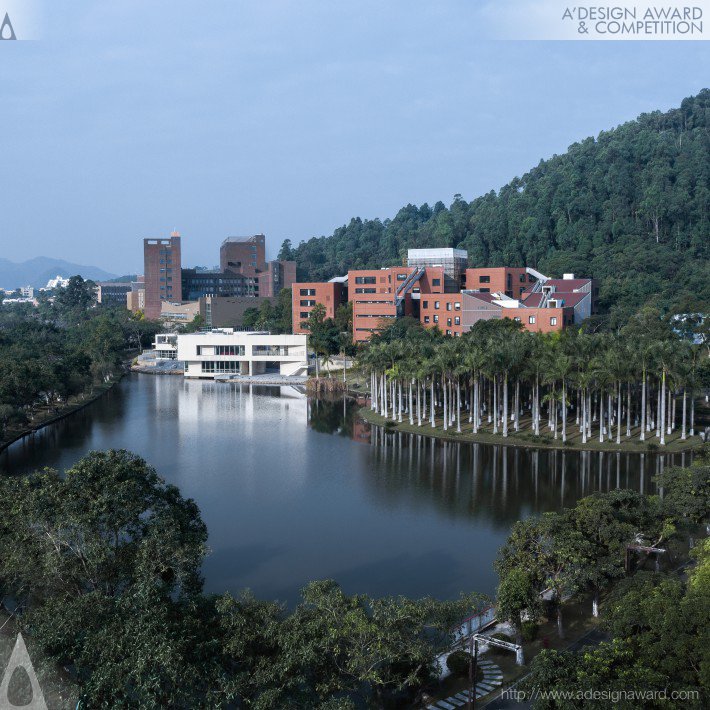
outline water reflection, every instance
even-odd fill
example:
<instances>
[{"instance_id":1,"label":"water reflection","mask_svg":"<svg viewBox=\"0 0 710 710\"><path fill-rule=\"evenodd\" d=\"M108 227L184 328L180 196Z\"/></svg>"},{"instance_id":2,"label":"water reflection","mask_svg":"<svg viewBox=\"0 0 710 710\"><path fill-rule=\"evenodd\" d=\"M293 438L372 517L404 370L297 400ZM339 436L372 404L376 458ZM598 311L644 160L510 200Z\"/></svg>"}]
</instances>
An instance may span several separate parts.
<instances>
[{"instance_id":1,"label":"water reflection","mask_svg":"<svg viewBox=\"0 0 710 710\"><path fill-rule=\"evenodd\" d=\"M534 513L561 508L594 491L619 487L654 492L653 476L663 465L682 464L685 457L543 451L497 446L450 443L370 426L357 418L358 403L350 399L309 400L302 389L223 384L146 375L131 376L85 410L18 443L0 455L0 469L14 475L48 466L64 470L91 449L129 448L145 458L170 482L197 501L209 532L210 553L203 568L208 592L239 591L248 586L260 597L295 601L299 589L311 579L335 578L351 593L455 596L461 591L493 592L496 582L492 564L514 521Z\"/></svg>"},{"instance_id":2,"label":"water reflection","mask_svg":"<svg viewBox=\"0 0 710 710\"><path fill-rule=\"evenodd\" d=\"M384 501L425 501L452 516L487 518L497 526L509 527L514 521L533 514L573 506L577 500L594 492L623 488L648 494L661 493L654 482L655 475L667 465L685 465L691 461L690 454L657 455L533 449L517 447L447 442L420 435L386 430L380 427L370 427L369 441L379 474L367 476L367 483Z\"/></svg>"}]
</instances>

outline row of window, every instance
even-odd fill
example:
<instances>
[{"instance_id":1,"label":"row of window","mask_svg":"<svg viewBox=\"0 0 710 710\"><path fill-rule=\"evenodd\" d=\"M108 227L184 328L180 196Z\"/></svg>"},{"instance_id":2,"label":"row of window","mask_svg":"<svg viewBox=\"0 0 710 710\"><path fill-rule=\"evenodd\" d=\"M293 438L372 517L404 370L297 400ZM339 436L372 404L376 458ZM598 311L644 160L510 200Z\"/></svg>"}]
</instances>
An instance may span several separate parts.
<instances>
[{"instance_id":1,"label":"row of window","mask_svg":"<svg viewBox=\"0 0 710 710\"><path fill-rule=\"evenodd\" d=\"M315 296L316 294L316 289L300 289L300 295L303 296Z\"/></svg>"},{"instance_id":2,"label":"row of window","mask_svg":"<svg viewBox=\"0 0 710 710\"><path fill-rule=\"evenodd\" d=\"M237 361L223 361L219 362L211 361L202 361L202 373L219 374L239 373L241 369L241 363Z\"/></svg>"},{"instance_id":3,"label":"row of window","mask_svg":"<svg viewBox=\"0 0 710 710\"><path fill-rule=\"evenodd\" d=\"M453 302L453 310L460 311L461 309L461 302ZM434 310L440 310L440 301L435 301L433 306ZM424 300L422 303L422 309L428 309L429 305L428 301ZM446 302L446 310L451 312L452 308L452 302Z\"/></svg>"},{"instance_id":4,"label":"row of window","mask_svg":"<svg viewBox=\"0 0 710 710\"><path fill-rule=\"evenodd\" d=\"M439 322L439 316L434 314L432 322L429 316L424 316L424 323L427 324L431 322L438 324ZM453 325L457 326L461 324L461 320L459 316L453 317ZM452 326L452 318L447 318L446 326Z\"/></svg>"},{"instance_id":5,"label":"row of window","mask_svg":"<svg viewBox=\"0 0 710 710\"><path fill-rule=\"evenodd\" d=\"M558 318L555 316L549 318L549 322L551 326L556 326L558 323ZM536 316L530 315L528 318L528 324L536 324ZM517 322L521 322L520 316L513 319Z\"/></svg>"},{"instance_id":6,"label":"row of window","mask_svg":"<svg viewBox=\"0 0 710 710\"><path fill-rule=\"evenodd\" d=\"M226 345L208 346L196 345L196 354L201 357L203 348L209 348L214 351L209 353L218 356L245 356L245 345Z\"/></svg>"},{"instance_id":7,"label":"row of window","mask_svg":"<svg viewBox=\"0 0 710 710\"><path fill-rule=\"evenodd\" d=\"M316 305L316 301L314 300L300 300L300 306L303 307L312 307Z\"/></svg>"}]
</instances>

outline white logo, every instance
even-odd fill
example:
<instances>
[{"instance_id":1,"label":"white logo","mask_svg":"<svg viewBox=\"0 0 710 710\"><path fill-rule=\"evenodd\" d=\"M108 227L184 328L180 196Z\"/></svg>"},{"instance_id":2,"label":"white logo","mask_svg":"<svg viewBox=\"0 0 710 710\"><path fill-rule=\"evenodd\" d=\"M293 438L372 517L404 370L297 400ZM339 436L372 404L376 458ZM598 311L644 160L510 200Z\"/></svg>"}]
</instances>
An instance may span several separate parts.
<instances>
[{"instance_id":1,"label":"white logo","mask_svg":"<svg viewBox=\"0 0 710 710\"><path fill-rule=\"evenodd\" d=\"M21 633L19 633L0 686L0 710L8 710L12 708L21 708L25 710L48 710L45 700ZM32 699L28 704L16 705L9 700L8 693L10 681L14 671L17 667L23 667L30 681L32 692Z\"/></svg>"}]
</instances>

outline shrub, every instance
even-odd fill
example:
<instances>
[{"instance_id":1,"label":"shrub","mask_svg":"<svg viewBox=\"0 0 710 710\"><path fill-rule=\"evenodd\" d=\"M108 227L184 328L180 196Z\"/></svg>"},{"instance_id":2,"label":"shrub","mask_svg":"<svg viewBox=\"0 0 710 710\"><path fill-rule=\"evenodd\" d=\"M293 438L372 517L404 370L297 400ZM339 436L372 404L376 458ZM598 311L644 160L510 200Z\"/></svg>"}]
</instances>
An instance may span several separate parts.
<instances>
[{"instance_id":1,"label":"shrub","mask_svg":"<svg viewBox=\"0 0 710 710\"><path fill-rule=\"evenodd\" d=\"M447 657L446 662L447 667L453 676L458 677L467 677L469 673L469 669L472 657L470 653L460 650L458 650L453 652Z\"/></svg>"},{"instance_id":2,"label":"shrub","mask_svg":"<svg viewBox=\"0 0 710 710\"><path fill-rule=\"evenodd\" d=\"M533 621L524 621L522 624L521 631L522 637L524 641L529 642L533 641L537 637L538 631L538 625Z\"/></svg>"}]
</instances>

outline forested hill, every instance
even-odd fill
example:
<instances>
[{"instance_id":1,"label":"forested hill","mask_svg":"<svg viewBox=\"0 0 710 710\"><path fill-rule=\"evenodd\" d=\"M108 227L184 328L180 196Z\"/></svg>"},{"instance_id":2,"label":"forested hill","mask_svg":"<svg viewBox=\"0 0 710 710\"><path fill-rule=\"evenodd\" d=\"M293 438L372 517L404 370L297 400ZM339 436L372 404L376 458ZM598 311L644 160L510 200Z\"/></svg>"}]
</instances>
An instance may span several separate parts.
<instances>
[{"instance_id":1,"label":"forested hill","mask_svg":"<svg viewBox=\"0 0 710 710\"><path fill-rule=\"evenodd\" d=\"M571 146L566 153L546 160L500 189L468 202L457 195L448 209L443 203L404 206L394 218L382 221L355 218L328 237L313 238L295 247L285 241L279 258L296 259L300 280L323 280L351 269L402 263L408 247L460 247L468 250L470 263L477 266L530 265L554 276L569 272L600 279L600 307L612 311L611 325L647 302L666 310L707 309L710 294L710 90L706 89L667 113L654 112Z\"/></svg>"}]
</instances>

